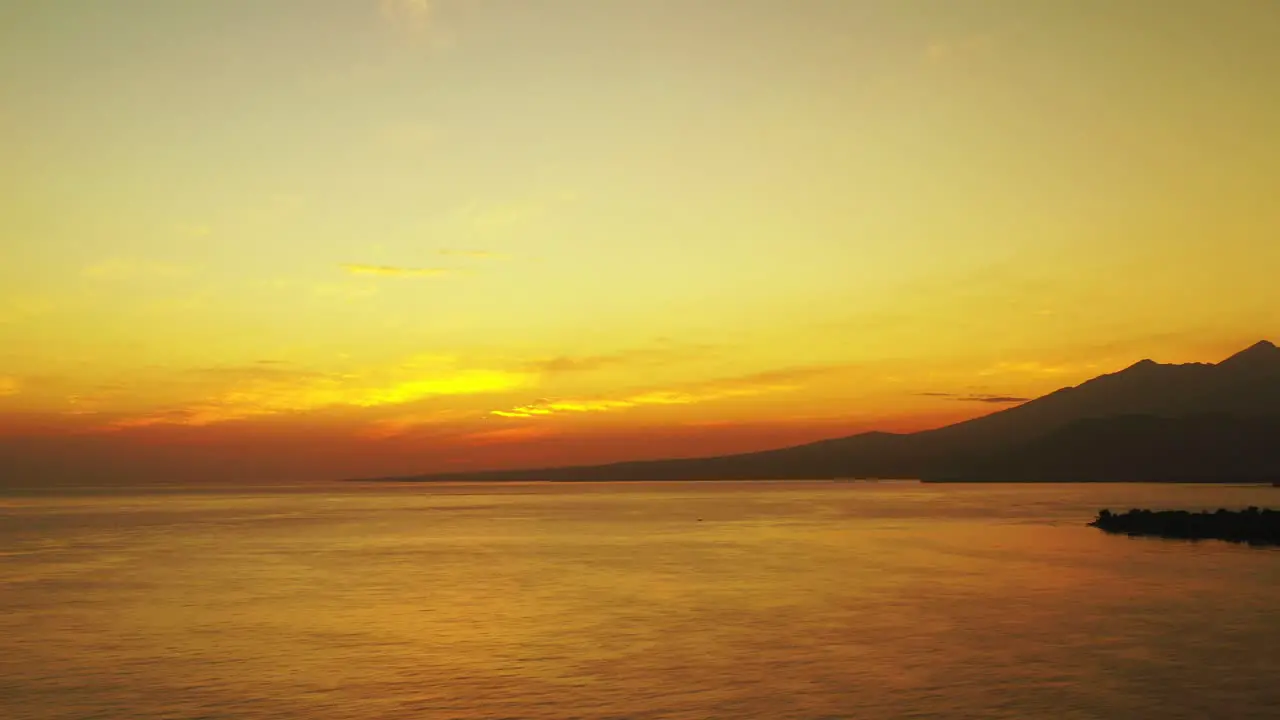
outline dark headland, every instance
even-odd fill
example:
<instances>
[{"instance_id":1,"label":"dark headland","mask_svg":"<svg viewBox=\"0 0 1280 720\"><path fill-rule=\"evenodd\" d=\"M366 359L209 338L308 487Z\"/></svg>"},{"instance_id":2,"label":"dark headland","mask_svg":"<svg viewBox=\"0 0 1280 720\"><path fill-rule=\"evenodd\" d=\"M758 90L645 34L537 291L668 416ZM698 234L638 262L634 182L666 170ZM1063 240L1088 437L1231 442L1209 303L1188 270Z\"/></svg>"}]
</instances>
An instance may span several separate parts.
<instances>
[{"instance_id":1,"label":"dark headland","mask_svg":"<svg viewBox=\"0 0 1280 720\"><path fill-rule=\"evenodd\" d=\"M1167 482L1268 483L1280 482L1280 348L1264 340L1218 363L1160 364L1147 359L1130 367L979 418L931 430L908 434L873 432L766 451L714 457L626 462L603 465L460 473L430 473L408 477L376 478L388 481L557 481L818 479L835 478L922 479L928 482Z\"/></svg>"},{"instance_id":2,"label":"dark headland","mask_svg":"<svg viewBox=\"0 0 1280 720\"><path fill-rule=\"evenodd\" d=\"M1190 540L1214 539L1260 546L1280 546L1280 511L1250 507L1242 511L1219 509L1215 512L1159 511L1132 509L1120 515L1103 509L1090 525L1109 533Z\"/></svg>"}]
</instances>

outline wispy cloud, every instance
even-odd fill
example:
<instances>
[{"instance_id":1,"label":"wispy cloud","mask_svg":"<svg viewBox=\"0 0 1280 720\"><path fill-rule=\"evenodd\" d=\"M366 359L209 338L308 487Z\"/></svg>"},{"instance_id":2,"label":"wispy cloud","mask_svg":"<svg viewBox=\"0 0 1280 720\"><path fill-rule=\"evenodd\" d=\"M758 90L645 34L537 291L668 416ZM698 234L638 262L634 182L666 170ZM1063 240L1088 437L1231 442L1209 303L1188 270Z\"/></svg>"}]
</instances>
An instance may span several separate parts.
<instances>
[{"instance_id":1,"label":"wispy cloud","mask_svg":"<svg viewBox=\"0 0 1280 720\"><path fill-rule=\"evenodd\" d=\"M714 347L707 345L671 345L652 348L638 348L609 353L582 356L564 355L550 357L527 362L524 366L533 371L552 374L561 373L590 372L616 367L653 366L671 364L704 357L714 351Z\"/></svg>"},{"instance_id":2,"label":"wispy cloud","mask_svg":"<svg viewBox=\"0 0 1280 720\"><path fill-rule=\"evenodd\" d=\"M120 259L111 259L98 264L86 267L81 272L82 277L106 280L132 280L145 277L175 278L184 277L190 274L190 269L183 266L157 262Z\"/></svg>"},{"instance_id":3,"label":"wispy cloud","mask_svg":"<svg viewBox=\"0 0 1280 720\"><path fill-rule=\"evenodd\" d=\"M297 369L280 370L269 366L243 366L238 368L206 369L200 373L225 376L213 380L224 386L201 401L120 420L113 424L115 429L165 425L201 426L256 417L303 413L335 408L368 408L401 406L431 397L474 395L514 390L532 383L536 378L527 373L497 369L458 367L456 362L437 358L372 371L352 373L328 373Z\"/></svg>"},{"instance_id":4,"label":"wispy cloud","mask_svg":"<svg viewBox=\"0 0 1280 720\"><path fill-rule=\"evenodd\" d=\"M17 378L9 376L0 376L0 397L15 395L20 391L21 385Z\"/></svg>"},{"instance_id":5,"label":"wispy cloud","mask_svg":"<svg viewBox=\"0 0 1280 720\"><path fill-rule=\"evenodd\" d=\"M732 398L790 391L802 388L808 380L822 373L831 372L833 367L784 369L668 389L655 389L637 392L614 398L604 397L566 399L540 399L528 404L504 410L491 411L491 415L509 418L528 418L570 413L589 413L622 411L644 406L687 405Z\"/></svg>"},{"instance_id":6,"label":"wispy cloud","mask_svg":"<svg viewBox=\"0 0 1280 720\"><path fill-rule=\"evenodd\" d=\"M1014 404L1028 402L1031 398L1011 396L989 395L974 395L957 399L962 401L998 404Z\"/></svg>"},{"instance_id":7,"label":"wispy cloud","mask_svg":"<svg viewBox=\"0 0 1280 720\"><path fill-rule=\"evenodd\" d=\"M344 264L340 267L346 272L353 275L387 277L437 277L447 275L457 271L449 268L430 267L424 268L415 268L379 265L349 264Z\"/></svg>"},{"instance_id":8,"label":"wispy cloud","mask_svg":"<svg viewBox=\"0 0 1280 720\"><path fill-rule=\"evenodd\" d=\"M120 399L129 391L125 385L102 385L84 392L70 394L65 397L67 408L62 414L73 416L88 416L100 414L112 404Z\"/></svg>"},{"instance_id":9,"label":"wispy cloud","mask_svg":"<svg viewBox=\"0 0 1280 720\"><path fill-rule=\"evenodd\" d=\"M974 402L996 404L1013 404L1027 402L1032 398L1005 395L974 393L924 392L920 392L917 396L941 398L963 402Z\"/></svg>"}]
</instances>

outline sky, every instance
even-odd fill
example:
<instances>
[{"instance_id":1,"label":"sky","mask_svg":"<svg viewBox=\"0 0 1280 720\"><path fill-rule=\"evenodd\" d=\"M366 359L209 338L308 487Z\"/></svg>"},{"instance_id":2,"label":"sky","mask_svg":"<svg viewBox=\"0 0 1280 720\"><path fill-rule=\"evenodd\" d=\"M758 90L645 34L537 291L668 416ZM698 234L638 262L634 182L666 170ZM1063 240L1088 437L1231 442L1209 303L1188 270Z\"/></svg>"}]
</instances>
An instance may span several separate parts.
<instances>
[{"instance_id":1,"label":"sky","mask_svg":"<svg viewBox=\"0 0 1280 720\"><path fill-rule=\"evenodd\" d=\"M0 475L65 481L298 480L581 463L754 450L871 430L912 431L975 417L1150 357L1163 362L1216 361L1262 338L1280 340L1280 91L1280 4L1270 0L450 0L117 0L107 3L0 0Z\"/></svg>"}]
</instances>

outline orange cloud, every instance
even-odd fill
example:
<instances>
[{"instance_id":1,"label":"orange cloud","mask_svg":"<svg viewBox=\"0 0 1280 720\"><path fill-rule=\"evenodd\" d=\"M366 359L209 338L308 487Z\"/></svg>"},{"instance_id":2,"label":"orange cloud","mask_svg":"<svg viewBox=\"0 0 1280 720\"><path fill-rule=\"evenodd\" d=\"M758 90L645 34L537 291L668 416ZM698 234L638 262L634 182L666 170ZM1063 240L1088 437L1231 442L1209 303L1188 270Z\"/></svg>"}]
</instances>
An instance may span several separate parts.
<instances>
[{"instance_id":1,"label":"orange cloud","mask_svg":"<svg viewBox=\"0 0 1280 720\"><path fill-rule=\"evenodd\" d=\"M21 387L19 382L16 378L7 376L0 376L0 397L15 395L19 392Z\"/></svg>"},{"instance_id":2,"label":"orange cloud","mask_svg":"<svg viewBox=\"0 0 1280 720\"><path fill-rule=\"evenodd\" d=\"M387 277L436 277L451 274L453 270L446 268L409 268L390 266L354 264L345 264L340 267L350 274L357 275Z\"/></svg>"}]
</instances>

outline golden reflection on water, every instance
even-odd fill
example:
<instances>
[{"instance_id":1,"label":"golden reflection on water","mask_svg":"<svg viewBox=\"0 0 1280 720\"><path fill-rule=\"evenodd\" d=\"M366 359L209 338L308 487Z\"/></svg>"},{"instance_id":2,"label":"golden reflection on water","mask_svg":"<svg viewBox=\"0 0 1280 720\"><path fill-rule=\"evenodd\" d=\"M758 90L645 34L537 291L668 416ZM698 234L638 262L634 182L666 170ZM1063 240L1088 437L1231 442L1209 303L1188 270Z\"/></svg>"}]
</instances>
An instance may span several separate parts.
<instances>
[{"instance_id":1,"label":"golden reflection on water","mask_svg":"<svg viewBox=\"0 0 1280 720\"><path fill-rule=\"evenodd\" d=\"M955 486L745 483L693 484L353 487L250 489L194 493L103 492L66 498L37 494L9 496L0 512L0 638L0 717L9 718L882 718L1270 718L1280 701L1274 678L1280 669L1280 552L1211 543L1189 544L1110 537L1082 525L1102 506L1206 507L1280 504L1271 488L1108 486Z\"/></svg>"}]
</instances>

